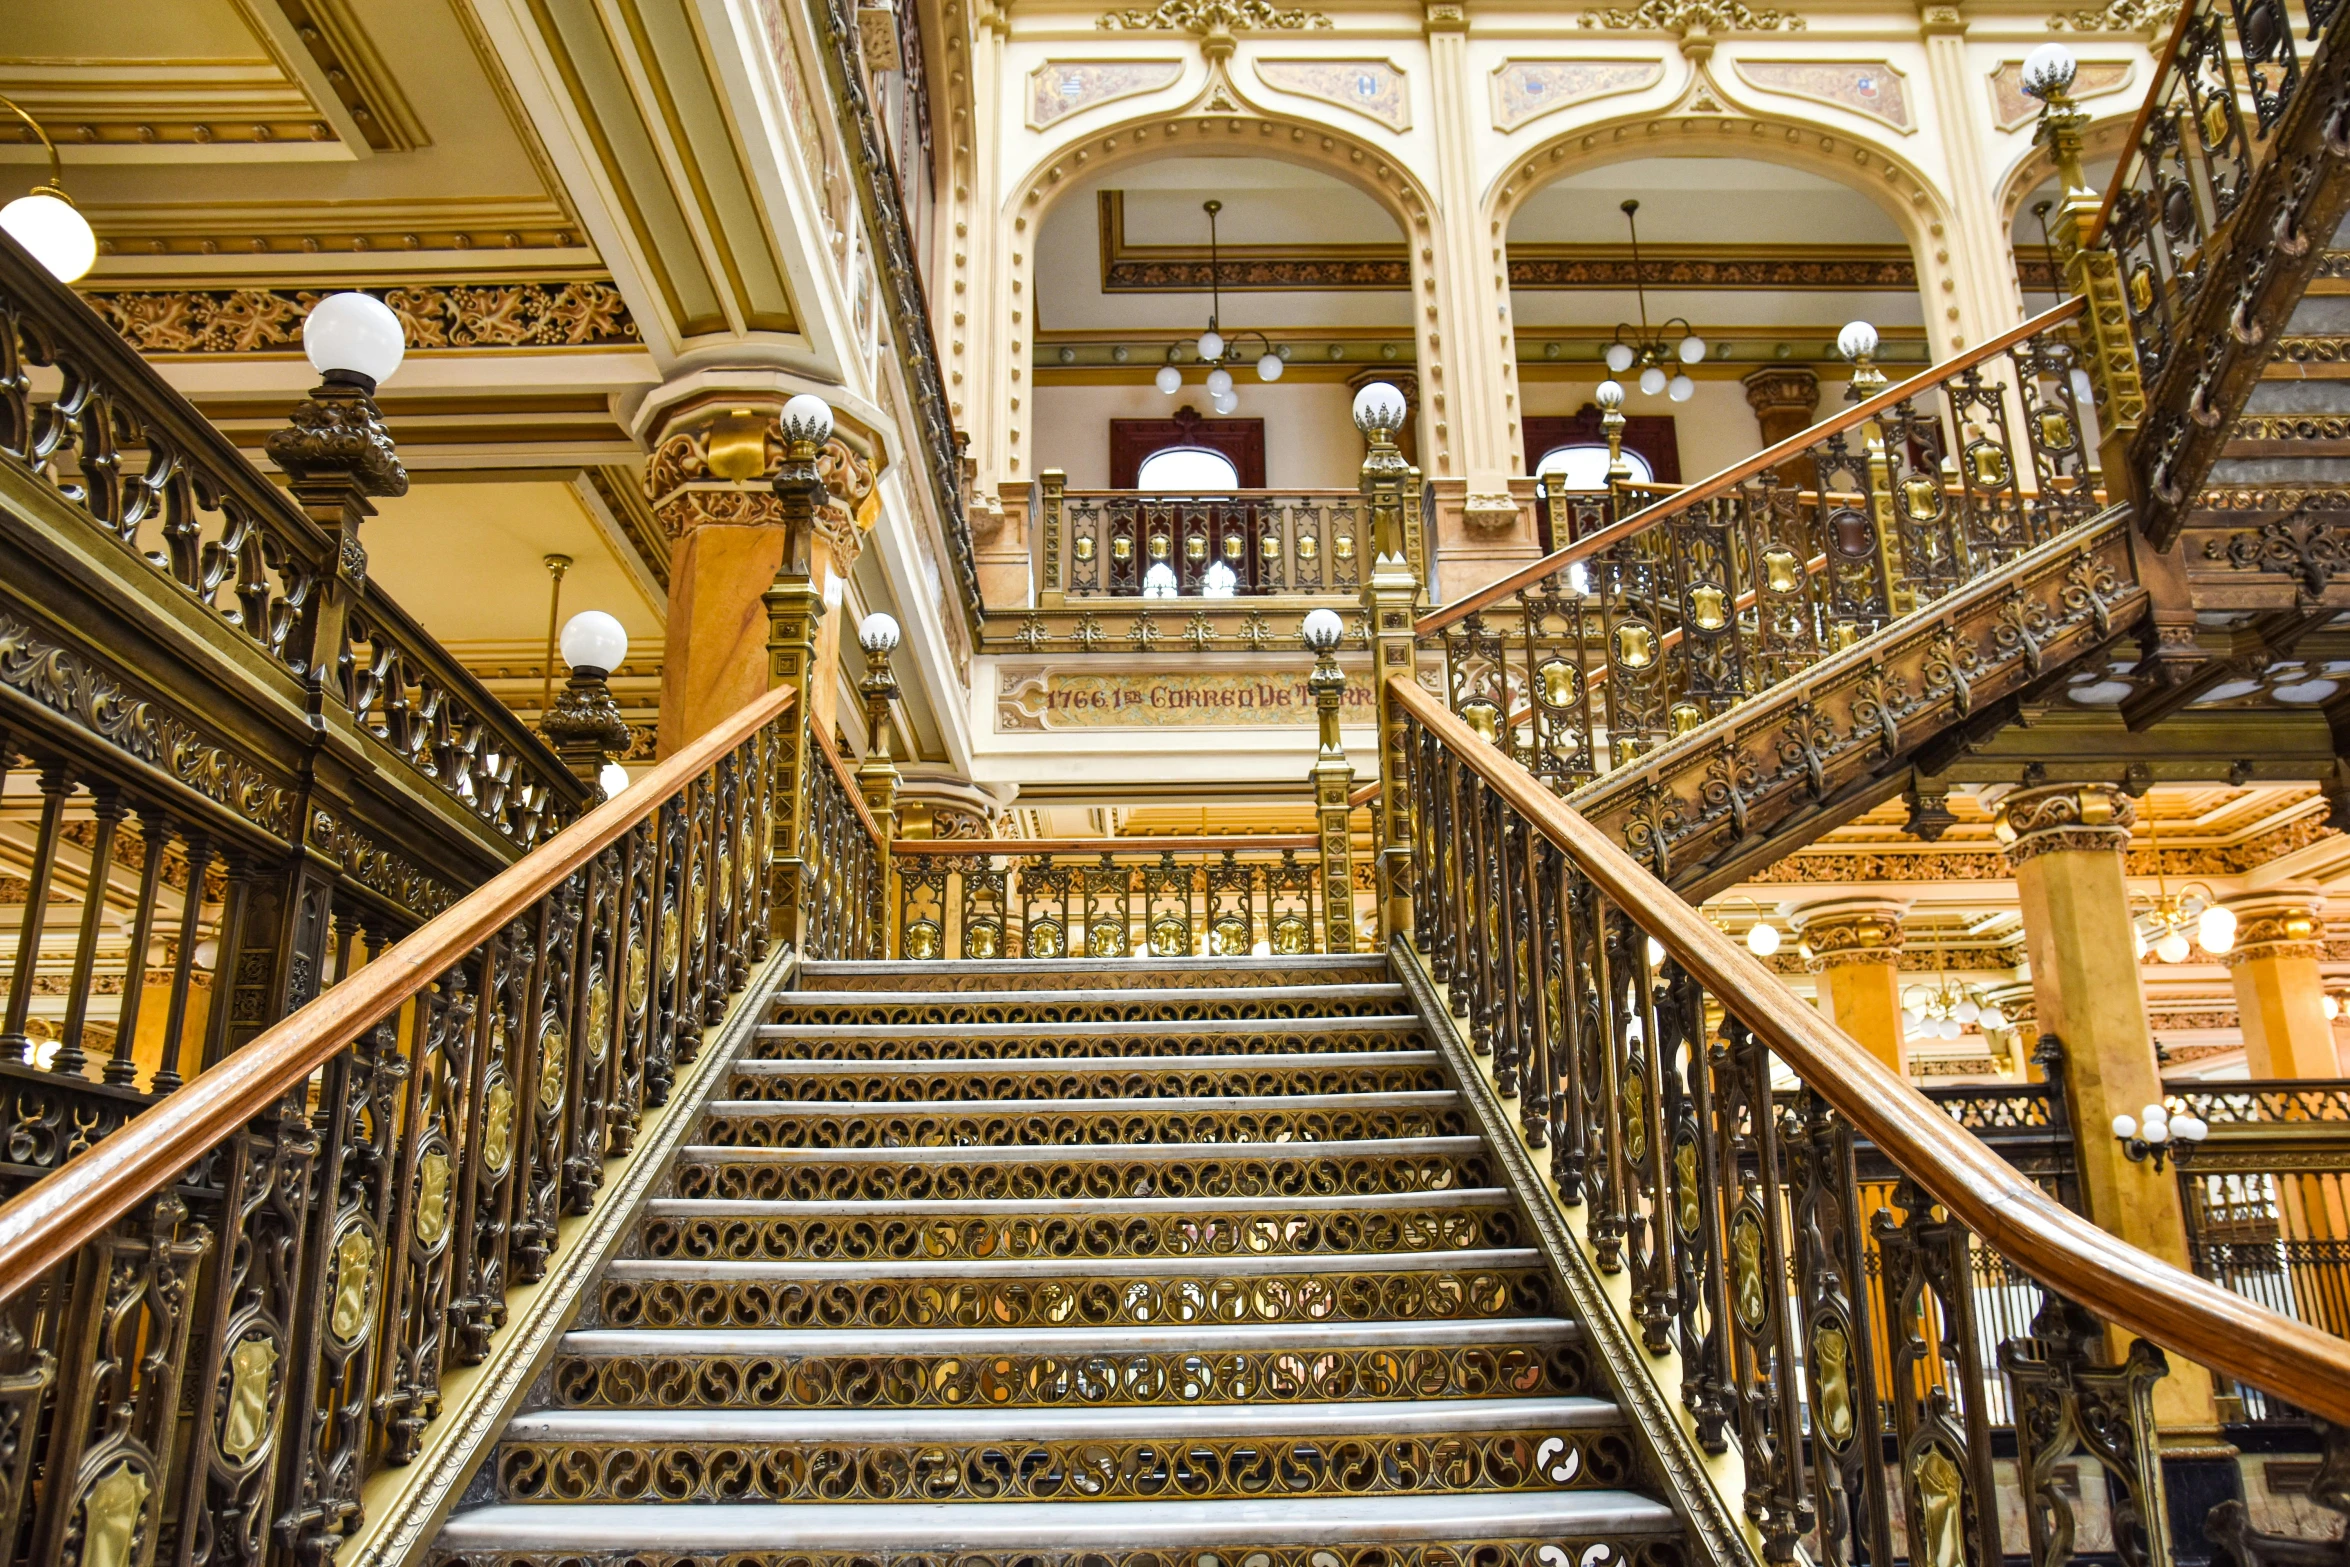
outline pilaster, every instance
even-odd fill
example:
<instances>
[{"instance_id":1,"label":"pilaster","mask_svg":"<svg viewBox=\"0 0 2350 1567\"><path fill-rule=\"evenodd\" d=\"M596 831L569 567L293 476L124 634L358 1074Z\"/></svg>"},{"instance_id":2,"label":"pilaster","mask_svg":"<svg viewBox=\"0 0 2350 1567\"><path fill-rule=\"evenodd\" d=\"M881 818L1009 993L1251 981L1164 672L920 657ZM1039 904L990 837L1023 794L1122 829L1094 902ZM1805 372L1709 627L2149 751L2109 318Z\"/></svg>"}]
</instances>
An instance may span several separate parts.
<instances>
[{"instance_id":1,"label":"pilaster","mask_svg":"<svg viewBox=\"0 0 2350 1567\"><path fill-rule=\"evenodd\" d=\"M2132 919L2123 859L2135 813L2134 801L2114 783L2080 783L2021 789L1999 800L1996 829L2016 877L2040 1031L2059 1036L2076 1131L2079 1181L2090 1220L2123 1241L2191 1272L2179 1184L2169 1171L2131 1160L2111 1128L2117 1115L2136 1116L2163 1093L2132 936ZM2215 1434L2216 1414L2209 1372L2181 1359L2155 1391L2156 1414L2166 1429Z\"/></svg>"},{"instance_id":2,"label":"pilaster","mask_svg":"<svg viewBox=\"0 0 2350 1567\"><path fill-rule=\"evenodd\" d=\"M2340 1073L2332 1026L2323 1009L2322 946L2323 891L2312 885L2297 885L2224 901L2237 918L2236 941L2222 960L2232 973L2248 1073L2251 1078L2332 1078Z\"/></svg>"},{"instance_id":3,"label":"pilaster","mask_svg":"<svg viewBox=\"0 0 2350 1567\"><path fill-rule=\"evenodd\" d=\"M1424 30L1428 47L1435 156L1435 202L1455 238L1437 271L1439 297L1421 302L1433 315L1422 395L1438 452L1451 451L1457 471L1439 476L1463 481L1462 512L1470 527L1498 535L1510 524L1502 515L1514 506L1508 482L1522 462L1514 450L1518 413L1514 334L1504 273L1503 239L1487 228L1476 162L1476 137L1484 97L1468 56L1469 21L1462 0L1424 0Z\"/></svg>"},{"instance_id":4,"label":"pilaster","mask_svg":"<svg viewBox=\"0 0 2350 1567\"><path fill-rule=\"evenodd\" d=\"M1930 358L1938 360L1989 336L2021 316L2022 300L2015 278L2007 225L1994 197L1994 179L1983 154L1993 138L1981 78L1968 64L1965 20L1958 4L1937 3L1920 6L1919 19L1930 90L1926 96L1949 165L1949 189L1956 234L1932 225L1926 241L1952 263L1943 274L1946 291L1928 303Z\"/></svg>"},{"instance_id":5,"label":"pilaster","mask_svg":"<svg viewBox=\"0 0 2350 1567\"><path fill-rule=\"evenodd\" d=\"M1907 1076L1907 1050L1900 998L1899 961L1904 941L1903 920L1909 905L1899 901L1847 899L1808 905L1792 910L1790 918L1808 951L1807 966L1818 979L1819 1004L1829 1020L1895 1071Z\"/></svg>"}]
</instances>

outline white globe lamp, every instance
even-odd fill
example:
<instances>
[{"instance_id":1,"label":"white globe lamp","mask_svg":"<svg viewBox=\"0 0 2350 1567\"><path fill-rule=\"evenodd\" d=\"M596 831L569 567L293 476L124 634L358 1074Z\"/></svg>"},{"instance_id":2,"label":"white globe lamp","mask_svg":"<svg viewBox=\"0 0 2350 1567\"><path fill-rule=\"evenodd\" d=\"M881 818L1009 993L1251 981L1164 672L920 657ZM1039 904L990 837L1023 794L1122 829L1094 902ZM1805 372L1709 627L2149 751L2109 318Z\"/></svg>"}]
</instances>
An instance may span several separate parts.
<instances>
[{"instance_id":1,"label":"white globe lamp","mask_svg":"<svg viewBox=\"0 0 2350 1567\"><path fill-rule=\"evenodd\" d=\"M1357 428L1367 434L1377 432L1390 435L1402 426L1406 412L1406 404L1402 393L1389 382L1373 382L1363 387L1357 394L1352 405L1352 415Z\"/></svg>"},{"instance_id":2,"label":"white globe lamp","mask_svg":"<svg viewBox=\"0 0 2350 1567\"><path fill-rule=\"evenodd\" d=\"M0 208L0 230L4 230L60 282L71 283L86 275L96 260L97 242L89 223L55 184L40 187Z\"/></svg>"},{"instance_id":3,"label":"white globe lamp","mask_svg":"<svg viewBox=\"0 0 2350 1567\"><path fill-rule=\"evenodd\" d=\"M617 618L603 611L589 610L574 616L563 626L559 641L561 655L569 668L595 670L607 676L620 667L627 653L628 638L624 628Z\"/></svg>"},{"instance_id":4,"label":"white globe lamp","mask_svg":"<svg viewBox=\"0 0 2350 1567\"><path fill-rule=\"evenodd\" d=\"M1286 369L1285 362L1278 353L1268 352L1259 358L1256 364L1256 372L1260 380L1266 382L1278 381Z\"/></svg>"},{"instance_id":5,"label":"white globe lamp","mask_svg":"<svg viewBox=\"0 0 2350 1567\"><path fill-rule=\"evenodd\" d=\"M365 293L347 291L329 295L317 303L305 318L302 331L304 351L311 365L325 378L354 378L371 392L398 370L404 356L404 334L398 317L383 301Z\"/></svg>"},{"instance_id":6,"label":"white globe lamp","mask_svg":"<svg viewBox=\"0 0 2350 1567\"><path fill-rule=\"evenodd\" d=\"M1304 619L1301 626L1301 637L1307 647L1318 654L1327 654L1336 650L1343 638L1344 630L1343 622L1337 613L1327 608L1312 610Z\"/></svg>"},{"instance_id":7,"label":"white globe lamp","mask_svg":"<svg viewBox=\"0 0 2350 1567\"><path fill-rule=\"evenodd\" d=\"M1179 392L1183 384L1182 375L1179 369L1171 363L1163 366L1155 373L1154 382L1160 392L1172 396Z\"/></svg>"},{"instance_id":8,"label":"white globe lamp","mask_svg":"<svg viewBox=\"0 0 2350 1567\"><path fill-rule=\"evenodd\" d=\"M901 639L901 629L894 617L884 612L874 612L866 616L859 626L858 637L860 647L869 654L885 655L899 647Z\"/></svg>"}]
</instances>

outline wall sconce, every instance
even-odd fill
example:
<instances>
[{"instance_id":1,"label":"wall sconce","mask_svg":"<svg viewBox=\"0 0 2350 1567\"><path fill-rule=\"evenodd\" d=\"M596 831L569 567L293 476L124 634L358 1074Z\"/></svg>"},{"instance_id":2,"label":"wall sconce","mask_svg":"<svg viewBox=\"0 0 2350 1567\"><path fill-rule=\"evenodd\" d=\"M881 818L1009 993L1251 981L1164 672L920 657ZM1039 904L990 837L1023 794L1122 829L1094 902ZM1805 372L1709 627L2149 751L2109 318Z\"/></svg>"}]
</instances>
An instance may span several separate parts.
<instances>
[{"instance_id":1,"label":"wall sconce","mask_svg":"<svg viewBox=\"0 0 2350 1567\"><path fill-rule=\"evenodd\" d=\"M2126 1156L2133 1162L2150 1162L2158 1173L2162 1168L2166 1154L2175 1166L2182 1168L2190 1161L2194 1148L2208 1136L2208 1123L2189 1112L2171 1116L2163 1103L2145 1105L2141 1116L2117 1115L2112 1122L2113 1133L2124 1145Z\"/></svg>"}]
</instances>

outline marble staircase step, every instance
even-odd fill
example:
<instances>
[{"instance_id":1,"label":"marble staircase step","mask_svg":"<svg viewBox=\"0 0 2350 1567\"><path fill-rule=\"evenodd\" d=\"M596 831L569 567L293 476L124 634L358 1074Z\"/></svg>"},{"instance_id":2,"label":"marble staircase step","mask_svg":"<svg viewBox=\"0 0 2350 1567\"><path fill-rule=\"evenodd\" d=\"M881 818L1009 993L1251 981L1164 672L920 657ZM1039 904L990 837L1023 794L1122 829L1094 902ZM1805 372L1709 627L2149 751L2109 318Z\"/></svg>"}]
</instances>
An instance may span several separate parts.
<instances>
[{"instance_id":1,"label":"marble staircase step","mask_svg":"<svg viewBox=\"0 0 2350 1567\"><path fill-rule=\"evenodd\" d=\"M889 991L857 992L800 990L780 992L773 999L771 1014L777 1022L953 1023L1110 1021L1231 1022L1260 1019L1406 1015L1410 1006L1404 987L1389 982L1225 987L977 992Z\"/></svg>"},{"instance_id":2,"label":"marble staircase step","mask_svg":"<svg viewBox=\"0 0 2350 1567\"><path fill-rule=\"evenodd\" d=\"M1024 1019L965 1022L910 1019L855 1021L797 1019L758 1027L749 1060L838 1064L1031 1061L1075 1062L1138 1056L1191 1059L1237 1055L1354 1054L1392 1050L1425 1051L1426 1039L1417 1017L1336 1012L1317 1017L1186 1020L1139 1018L1039 1020Z\"/></svg>"},{"instance_id":3,"label":"marble staircase step","mask_svg":"<svg viewBox=\"0 0 2350 1567\"><path fill-rule=\"evenodd\" d=\"M1173 1057L1142 1054L1017 1063L981 1059L925 1062L743 1060L732 1065L723 1092L729 1100L919 1103L1002 1101L1026 1099L1130 1099L1244 1095L1426 1092L1447 1087L1440 1053L1430 1050L1388 1050L1226 1054Z\"/></svg>"}]
</instances>

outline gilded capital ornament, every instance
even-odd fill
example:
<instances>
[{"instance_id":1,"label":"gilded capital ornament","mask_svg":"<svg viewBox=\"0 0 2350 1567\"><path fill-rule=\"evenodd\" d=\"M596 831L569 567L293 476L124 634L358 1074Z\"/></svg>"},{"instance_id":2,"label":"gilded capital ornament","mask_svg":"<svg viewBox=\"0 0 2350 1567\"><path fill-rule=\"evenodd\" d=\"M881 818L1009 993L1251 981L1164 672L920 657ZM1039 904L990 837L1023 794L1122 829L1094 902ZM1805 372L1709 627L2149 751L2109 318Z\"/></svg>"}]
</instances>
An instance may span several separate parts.
<instances>
[{"instance_id":1,"label":"gilded capital ornament","mask_svg":"<svg viewBox=\"0 0 2350 1567\"><path fill-rule=\"evenodd\" d=\"M2117 784L2079 783L2036 787L2014 791L1999 802L1995 832L2012 867L2049 852L2125 851L2136 814L2135 802Z\"/></svg>"},{"instance_id":2,"label":"gilded capital ornament","mask_svg":"<svg viewBox=\"0 0 2350 1567\"><path fill-rule=\"evenodd\" d=\"M1904 903L1875 900L1842 900L1794 910L1791 919L1803 943L1808 971L1815 973L1842 966L1871 963L1898 966L1906 937L1902 921L1908 907Z\"/></svg>"},{"instance_id":3,"label":"gilded capital ornament","mask_svg":"<svg viewBox=\"0 0 2350 1567\"><path fill-rule=\"evenodd\" d=\"M2243 962L2259 959L2299 958L2322 959L2324 946L2323 894L2319 888L2303 886L2222 900L2223 906L2236 916L2235 936L2229 950L2221 955L2221 962L2231 970Z\"/></svg>"}]
</instances>

